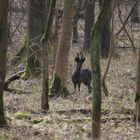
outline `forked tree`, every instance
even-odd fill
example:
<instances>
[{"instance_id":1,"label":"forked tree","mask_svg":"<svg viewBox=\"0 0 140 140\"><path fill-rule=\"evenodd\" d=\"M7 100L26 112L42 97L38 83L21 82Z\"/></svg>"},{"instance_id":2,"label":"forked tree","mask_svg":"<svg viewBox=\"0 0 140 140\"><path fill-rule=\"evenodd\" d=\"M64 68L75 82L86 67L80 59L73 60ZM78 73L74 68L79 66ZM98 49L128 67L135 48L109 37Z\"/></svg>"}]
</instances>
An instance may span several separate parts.
<instances>
[{"instance_id":1,"label":"forked tree","mask_svg":"<svg viewBox=\"0 0 140 140\"><path fill-rule=\"evenodd\" d=\"M0 126L5 125L6 123L6 121L4 113L4 107L3 98L4 84L6 73L6 57L8 42L8 30L7 21L8 5L8 0L0 0Z\"/></svg>"},{"instance_id":2,"label":"forked tree","mask_svg":"<svg viewBox=\"0 0 140 140\"><path fill-rule=\"evenodd\" d=\"M92 76L92 84L93 88L92 99L92 139L95 139L100 138L101 114L101 75L100 68L99 55L101 35L102 28L103 28L108 19L108 6L109 8L111 4L111 0L103 0L103 1L100 13L94 27L92 31L91 38L91 58Z\"/></svg>"},{"instance_id":3,"label":"forked tree","mask_svg":"<svg viewBox=\"0 0 140 140\"><path fill-rule=\"evenodd\" d=\"M62 22L63 22L62 27L62 29L59 42L58 45L55 64L55 69L54 78L51 89L51 93L54 95L60 95L64 94L68 92L66 86L68 70L68 60L69 52L71 44L72 28L72 24L73 10L74 0L65 0L64 2L64 6Z\"/></svg>"}]
</instances>

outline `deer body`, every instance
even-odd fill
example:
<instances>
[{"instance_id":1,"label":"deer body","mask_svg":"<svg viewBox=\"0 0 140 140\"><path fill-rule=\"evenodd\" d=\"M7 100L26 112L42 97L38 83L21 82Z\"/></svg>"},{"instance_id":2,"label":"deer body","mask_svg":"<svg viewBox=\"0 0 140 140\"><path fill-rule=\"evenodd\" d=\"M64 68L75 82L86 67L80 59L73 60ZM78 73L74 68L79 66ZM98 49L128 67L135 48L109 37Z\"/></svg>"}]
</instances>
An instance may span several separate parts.
<instances>
[{"instance_id":1,"label":"deer body","mask_svg":"<svg viewBox=\"0 0 140 140\"><path fill-rule=\"evenodd\" d=\"M88 69L82 69L82 65L85 60L85 58L83 58L83 54L81 58L79 58L79 54L77 52L77 57L75 57L75 61L77 62L77 65L75 70L72 75L72 81L74 85L74 89L76 90L78 84L78 88L80 92L81 83L82 83L88 87L89 92L91 92L91 88L92 89L90 84L91 80L91 71Z\"/></svg>"}]
</instances>

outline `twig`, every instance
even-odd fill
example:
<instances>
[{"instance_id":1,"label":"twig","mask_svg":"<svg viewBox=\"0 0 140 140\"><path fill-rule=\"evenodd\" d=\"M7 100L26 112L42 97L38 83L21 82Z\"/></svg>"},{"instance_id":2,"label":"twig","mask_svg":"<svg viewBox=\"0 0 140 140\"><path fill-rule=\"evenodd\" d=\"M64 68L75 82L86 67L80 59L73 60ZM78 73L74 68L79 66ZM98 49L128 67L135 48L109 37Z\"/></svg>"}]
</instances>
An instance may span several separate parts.
<instances>
[{"instance_id":1,"label":"twig","mask_svg":"<svg viewBox=\"0 0 140 140\"><path fill-rule=\"evenodd\" d=\"M133 6L127 17L124 22L122 26L118 32L113 36L113 40L120 34L126 25L128 20L129 20L130 17L132 13L138 2L138 0L137 0Z\"/></svg>"},{"instance_id":2,"label":"twig","mask_svg":"<svg viewBox=\"0 0 140 140\"><path fill-rule=\"evenodd\" d=\"M133 51L136 52L134 43L129 34L125 26L124 27L125 28L123 28L128 37L129 40L133 48ZM120 6L118 5L117 5L118 9L118 14L120 21L123 27L123 19L122 21Z\"/></svg>"},{"instance_id":3,"label":"twig","mask_svg":"<svg viewBox=\"0 0 140 140\"><path fill-rule=\"evenodd\" d=\"M23 11L22 14L21 18L16 27L14 31L10 34L10 38L14 36L15 33L19 27L23 19ZM22 2L22 6L23 8L23 4Z\"/></svg>"},{"instance_id":4,"label":"twig","mask_svg":"<svg viewBox=\"0 0 140 140\"><path fill-rule=\"evenodd\" d=\"M114 16L113 14L112 17L112 32L110 36L111 40L110 38L110 53L108 63L104 74L102 78L102 84L103 90L106 96L108 96L108 90L106 86L105 81L109 68L112 56L113 50L113 40L118 37L118 36L124 28L127 22L130 17L132 12L133 12L133 10L135 7L138 1L136 1L136 2L132 8L126 19L122 25L122 26L118 32L113 36L113 34L114 28L113 30L114 24ZM112 13L114 14L113 11L112 9Z\"/></svg>"}]
</instances>

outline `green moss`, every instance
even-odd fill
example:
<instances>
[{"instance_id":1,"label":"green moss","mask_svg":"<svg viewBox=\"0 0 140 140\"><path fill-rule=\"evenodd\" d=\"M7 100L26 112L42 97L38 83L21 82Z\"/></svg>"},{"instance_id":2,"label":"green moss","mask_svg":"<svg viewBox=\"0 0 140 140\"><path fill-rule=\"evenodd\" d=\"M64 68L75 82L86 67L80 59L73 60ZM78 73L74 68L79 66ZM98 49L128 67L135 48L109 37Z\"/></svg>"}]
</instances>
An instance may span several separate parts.
<instances>
[{"instance_id":1,"label":"green moss","mask_svg":"<svg viewBox=\"0 0 140 140\"><path fill-rule=\"evenodd\" d=\"M40 123L44 120L42 119L36 119L34 120L30 123L36 124Z\"/></svg>"},{"instance_id":2,"label":"green moss","mask_svg":"<svg viewBox=\"0 0 140 140\"><path fill-rule=\"evenodd\" d=\"M58 95L65 97L69 95L70 94L67 88L65 87L61 88L61 89L58 93Z\"/></svg>"},{"instance_id":3,"label":"green moss","mask_svg":"<svg viewBox=\"0 0 140 140\"><path fill-rule=\"evenodd\" d=\"M55 74L52 84L50 90L50 94L54 96L58 96L58 92L60 91L61 87L61 81L59 77Z\"/></svg>"},{"instance_id":4,"label":"green moss","mask_svg":"<svg viewBox=\"0 0 140 140\"><path fill-rule=\"evenodd\" d=\"M0 140L10 140L11 139L10 134L7 133L3 131L0 133Z\"/></svg>"},{"instance_id":5,"label":"green moss","mask_svg":"<svg viewBox=\"0 0 140 140\"><path fill-rule=\"evenodd\" d=\"M26 69L24 73L22 74L21 79L25 80L29 78L31 75L30 69L26 66Z\"/></svg>"},{"instance_id":6,"label":"green moss","mask_svg":"<svg viewBox=\"0 0 140 140\"><path fill-rule=\"evenodd\" d=\"M29 114L25 112L19 112L21 111L17 112L16 111L15 116L17 119L21 119L26 118L27 119L29 115Z\"/></svg>"},{"instance_id":7,"label":"green moss","mask_svg":"<svg viewBox=\"0 0 140 140\"><path fill-rule=\"evenodd\" d=\"M55 74L52 85L51 86L50 91L50 95L53 96L63 96L64 97L69 95L69 92L66 87L62 87L61 84L61 79Z\"/></svg>"}]
</instances>

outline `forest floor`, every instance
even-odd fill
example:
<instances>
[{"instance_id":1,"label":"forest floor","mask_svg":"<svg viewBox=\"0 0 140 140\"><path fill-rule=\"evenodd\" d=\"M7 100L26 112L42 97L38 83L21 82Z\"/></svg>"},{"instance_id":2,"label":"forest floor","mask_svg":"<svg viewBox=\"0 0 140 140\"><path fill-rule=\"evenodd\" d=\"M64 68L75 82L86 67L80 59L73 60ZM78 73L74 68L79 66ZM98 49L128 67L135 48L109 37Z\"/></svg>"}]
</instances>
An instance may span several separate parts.
<instances>
[{"instance_id":1,"label":"forest floor","mask_svg":"<svg viewBox=\"0 0 140 140\"><path fill-rule=\"evenodd\" d=\"M4 93L5 113L9 124L9 128L0 128L0 140L86 140L90 139L91 135L91 94L89 94L87 89L83 84L80 92L78 91L74 92L73 85L71 81L71 74L74 68L74 59L75 53L79 50L76 48L72 48L70 54L69 65L68 88L70 92L69 96L64 98L60 97L56 98L50 98L49 105L50 103L50 109L48 113L42 113L40 109L41 97L41 79L30 79L26 81L20 80L14 82L9 86L24 92L20 94L9 93L7 92ZM132 53L132 49L118 49L116 50L120 57L112 59L110 69L106 79L107 85L109 91L109 95L107 98L102 92L102 109L101 132L102 140L136 140L140 139L139 127L136 127L133 121L134 99L135 95L136 77L136 64L137 55ZM101 59L101 68L103 74L109 59ZM85 54L86 59L85 63L84 68L90 68L90 64L89 55Z\"/></svg>"},{"instance_id":2,"label":"forest floor","mask_svg":"<svg viewBox=\"0 0 140 140\"><path fill-rule=\"evenodd\" d=\"M0 128L0 140L87 140L91 138L91 94L89 94L87 89L83 84L80 92L78 91L74 92L73 85L71 79L71 74L74 69L75 65L74 59L76 52L80 49L77 47L72 47L70 52L69 65L69 70L67 86L69 91L70 91L70 95L66 97L50 98L49 101L50 109L48 113L42 113L40 109L41 105L41 85L42 81L39 78L29 79L25 81L21 80L14 81L10 86L15 89L20 91L19 93L15 92L15 93L4 92L4 97L5 113L9 127L7 128ZM102 91L102 107L101 130L101 140L140 140L140 134L139 132L140 128L136 126L133 120L133 114L135 103L134 101L136 89L136 80L137 54L133 53L132 49L126 49L122 48L120 49L116 49L116 53L120 56L112 59L109 71L107 77L106 82L109 93L107 98ZM11 38L12 38L8 49L8 53L7 78L23 68L22 64L17 67L11 66L10 61L14 56L17 51L22 47L24 41L26 29L26 25L27 17L24 17L21 24L18 29ZM13 13L11 19L10 18L12 29L10 30L14 31L21 19L22 15L20 14ZM101 69L102 75L107 67L108 59L101 59ZM90 58L89 54L84 54L86 60L83 66L85 68L90 68Z\"/></svg>"}]
</instances>

